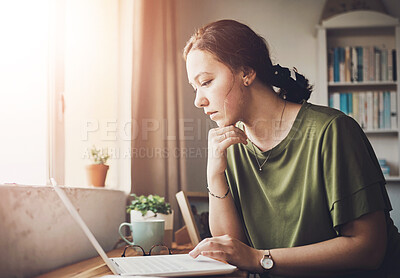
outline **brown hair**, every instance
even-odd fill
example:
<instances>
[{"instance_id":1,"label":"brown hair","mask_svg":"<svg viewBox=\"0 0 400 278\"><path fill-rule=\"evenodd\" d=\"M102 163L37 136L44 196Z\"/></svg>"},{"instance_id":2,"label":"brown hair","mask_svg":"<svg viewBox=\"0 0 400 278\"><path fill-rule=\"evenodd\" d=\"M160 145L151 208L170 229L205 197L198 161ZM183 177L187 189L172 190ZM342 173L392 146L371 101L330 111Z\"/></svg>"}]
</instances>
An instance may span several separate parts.
<instances>
[{"instance_id":1,"label":"brown hair","mask_svg":"<svg viewBox=\"0 0 400 278\"><path fill-rule=\"evenodd\" d=\"M300 102L308 99L313 88L308 84L308 80L296 72L296 81L290 77L289 69L278 66L273 66L271 61L268 47L264 38L258 35L250 28L246 25L233 20L221 20L210 23L198 29L191 37L184 48L183 55L185 61L189 52L196 49L206 51L212 54L221 62L227 66L233 71L244 70L249 67L254 70L258 79L267 86L275 86L281 88L280 95L290 101L296 102Z\"/></svg>"}]
</instances>

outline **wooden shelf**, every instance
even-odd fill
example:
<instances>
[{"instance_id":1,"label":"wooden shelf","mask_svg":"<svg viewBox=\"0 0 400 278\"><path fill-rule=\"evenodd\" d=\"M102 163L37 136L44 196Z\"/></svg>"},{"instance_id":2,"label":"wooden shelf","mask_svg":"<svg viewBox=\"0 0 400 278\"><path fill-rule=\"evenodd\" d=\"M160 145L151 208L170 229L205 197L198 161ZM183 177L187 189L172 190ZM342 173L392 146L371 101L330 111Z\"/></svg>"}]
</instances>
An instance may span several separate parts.
<instances>
[{"instance_id":1,"label":"wooden shelf","mask_svg":"<svg viewBox=\"0 0 400 278\"><path fill-rule=\"evenodd\" d=\"M398 130L388 129L384 129L368 130L364 129L365 134L391 134L395 135L393 134L398 134L399 131Z\"/></svg>"},{"instance_id":2,"label":"wooden shelf","mask_svg":"<svg viewBox=\"0 0 400 278\"><path fill-rule=\"evenodd\" d=\"M386 176L385 178L387 182L400 182L400 176Z\"/></svg>"},{"instance_id":3,"label":"wooden shelf","mask_svg":"<svg viewBox=\"0 0 400 278\"><path fill-rule=\"evenodd\" d=\"M350 87L355 86L353 87L358 87L379 86L396 86L398 82L394 81L366 81L364 82L329 82L328 85L330 87Z\"/></svg>"}]
</instances>

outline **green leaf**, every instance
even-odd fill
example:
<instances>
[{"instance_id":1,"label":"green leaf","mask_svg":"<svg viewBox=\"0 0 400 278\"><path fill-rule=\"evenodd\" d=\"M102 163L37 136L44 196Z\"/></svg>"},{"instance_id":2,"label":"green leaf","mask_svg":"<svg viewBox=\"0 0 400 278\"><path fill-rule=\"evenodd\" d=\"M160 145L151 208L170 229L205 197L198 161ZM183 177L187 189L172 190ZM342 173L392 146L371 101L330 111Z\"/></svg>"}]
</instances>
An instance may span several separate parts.
<instances>
[{"instance_id":1,"label":"green leaf","mask_svg":"<svg viewBox=\"0 0 400 278\"><path fill-rule=\"evenodd\" d=\"M171 209L170 204L165 202L165 198L157 195L153 195L143 196L145 195L137 196L136 194L132 194L129 196L133 197L131 204L127 206L127 211L129 214L131 210L136 210L141 212L143 216L148 212L146 211L152 211L156 216L157 214L158 213L165 214L169 214L172 212Z\"/></svg>"}]
</instances>

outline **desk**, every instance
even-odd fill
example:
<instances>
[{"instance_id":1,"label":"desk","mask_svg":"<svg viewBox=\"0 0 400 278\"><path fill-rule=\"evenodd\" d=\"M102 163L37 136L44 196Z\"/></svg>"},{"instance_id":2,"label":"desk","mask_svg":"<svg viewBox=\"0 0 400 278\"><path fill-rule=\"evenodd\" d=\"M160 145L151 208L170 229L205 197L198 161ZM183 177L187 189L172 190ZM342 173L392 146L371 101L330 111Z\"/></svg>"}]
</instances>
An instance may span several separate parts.
<instances>
[{"instance_id":1,"label":"desk","mask_svg":"<svg viewBox=\"0 0 400 278\"><path fill-rule=\"evenodd\" d=\"M55 278L70 277L79 278L100 277L106 275L112 275L112 273L101 258L100 256L92 258L67 266L60 268L48 273L36 277L39 278ZM183 246L177 246L174 243L171 250L173 254L183 254L187 253L192 250L192 246L187 245ZM123 251L124 247L120 247L106 253L110 257L120 257ZM228 275L217 276L219 277L247 277L247 272L241 271L236 271L235 273Z\"/></svg>"}]
</instances>

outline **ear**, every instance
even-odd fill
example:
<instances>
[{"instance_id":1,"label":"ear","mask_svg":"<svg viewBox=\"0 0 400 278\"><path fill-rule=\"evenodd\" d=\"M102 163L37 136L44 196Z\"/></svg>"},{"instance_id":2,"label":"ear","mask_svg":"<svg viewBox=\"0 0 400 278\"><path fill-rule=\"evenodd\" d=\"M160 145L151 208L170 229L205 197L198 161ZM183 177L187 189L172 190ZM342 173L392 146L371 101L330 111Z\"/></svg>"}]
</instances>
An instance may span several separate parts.
<instances>
[{"instance_id":1,"label":"ear","mask_svg":"<svg viewBox=\"0 0 400 278\"><path fill-rule=\"evenodd\" d=\"M256 73L255 70L249 67L244 67L242 70L243 74L242 78L244 86L246 86L246 87L252 84L254 81L256 77Z\"/></svg>"}]
</instances>

